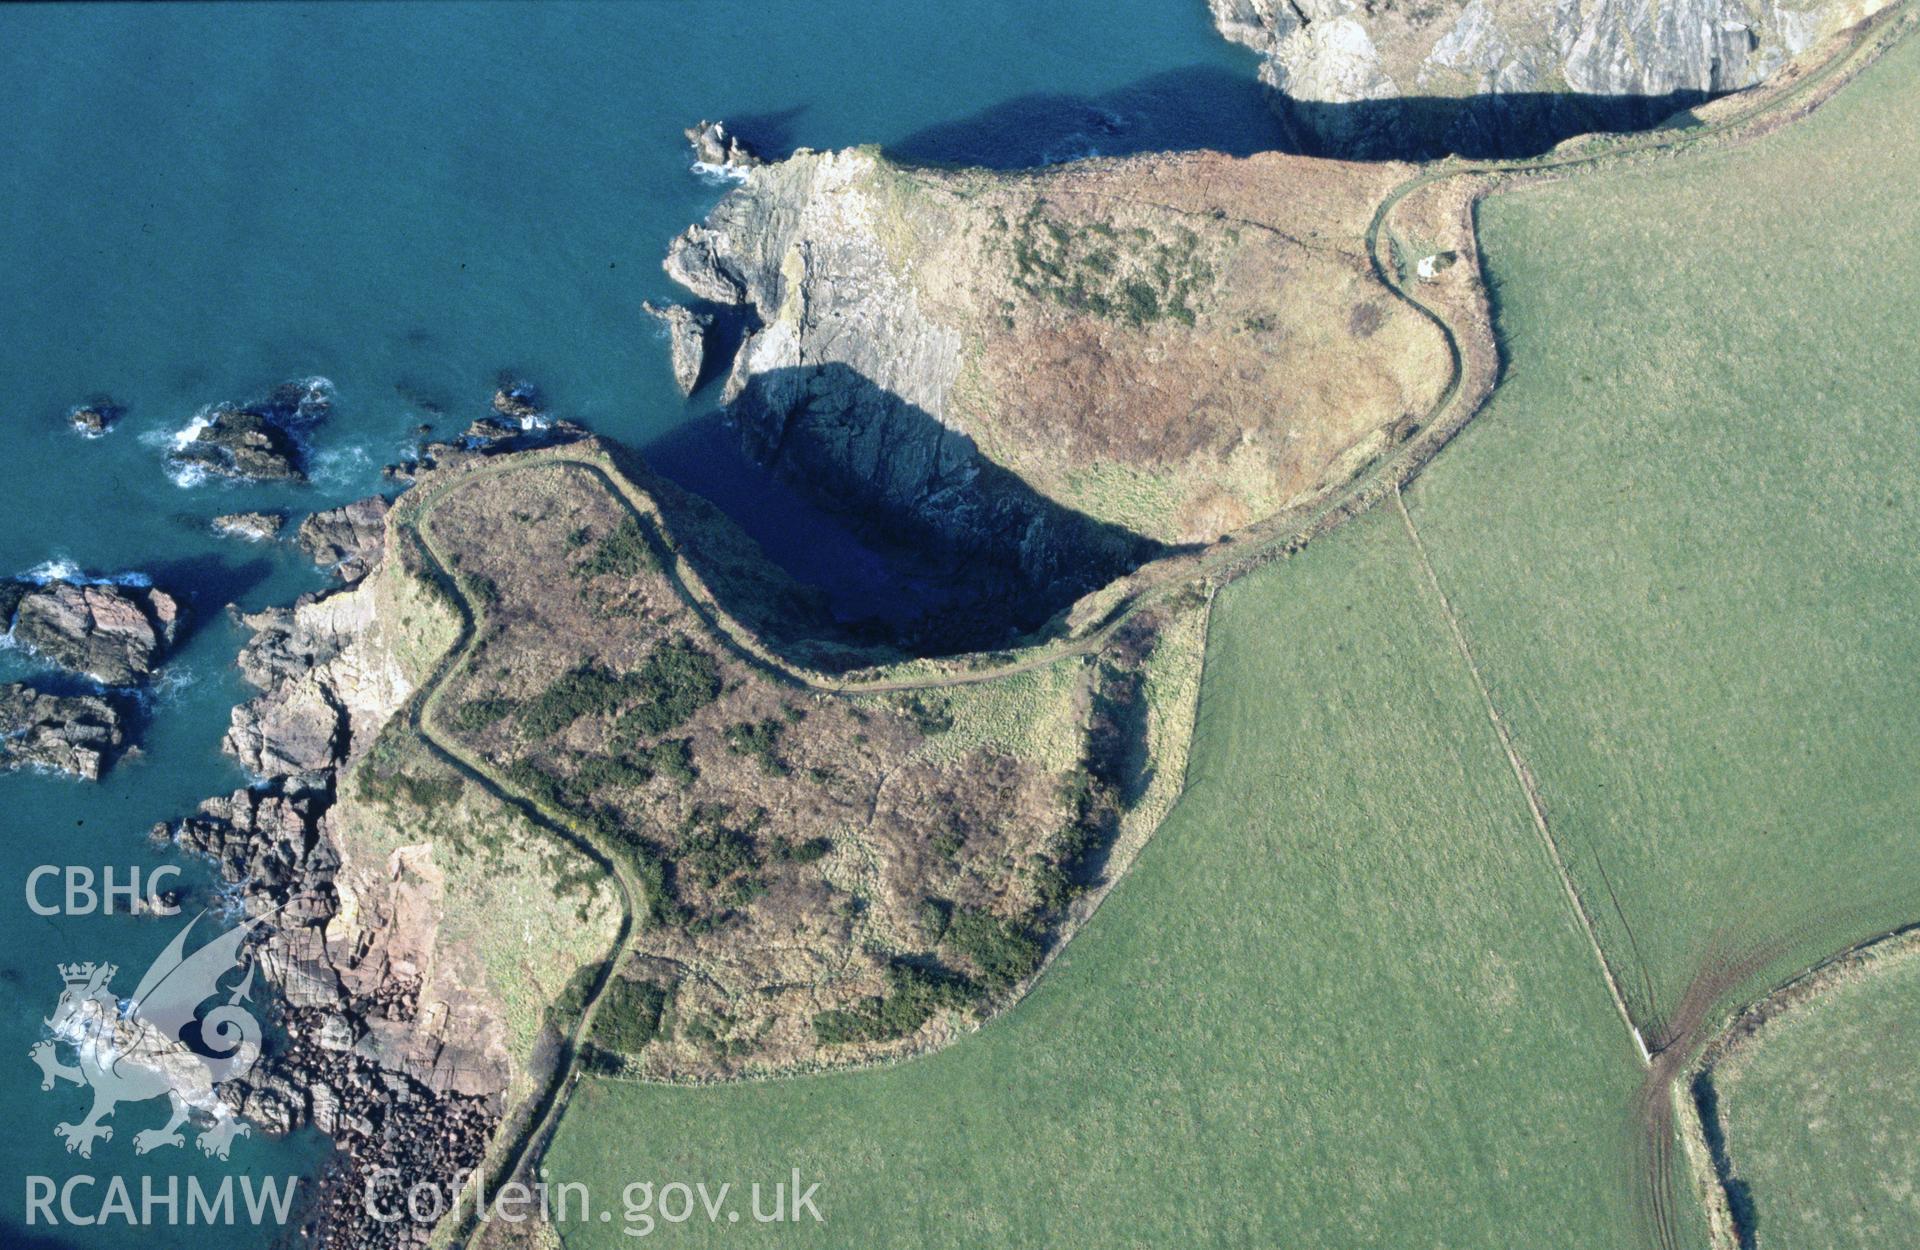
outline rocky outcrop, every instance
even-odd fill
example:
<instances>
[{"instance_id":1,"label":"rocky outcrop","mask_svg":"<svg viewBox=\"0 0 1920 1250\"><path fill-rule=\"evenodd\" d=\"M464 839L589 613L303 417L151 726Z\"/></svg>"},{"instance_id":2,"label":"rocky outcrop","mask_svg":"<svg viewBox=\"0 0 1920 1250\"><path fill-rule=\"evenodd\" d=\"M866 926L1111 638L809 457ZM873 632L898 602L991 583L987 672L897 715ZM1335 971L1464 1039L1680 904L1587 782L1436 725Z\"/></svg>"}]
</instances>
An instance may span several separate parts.
<instances>
[{"instance_id":1,"label":"rocky outcrop","mask_svg":"<svg viewBox=\"0 0 1920 1250\"><path fill-rule=\"evenodd\" d=\"M155 669L163 652L175 642L181 619L181 607L169 594L151 587L55 580L43 583L11 582L0 588L0 606L11 619L12 640L54 664L114 687L144 682Z\"/></svg>"},{"instance_id":2,"label":"rocky outcrop","mask_svg":"<svg viewBox=\"0 0 1920 1250\"><path fill-rule=\"evenodd\" d=\"M690 395L698 383L704 363L706 334L712 325L712 317L677 304L661 306L644 300L641 307L645 313L659 321L668 332L673 376L682 393Z\"/></svg>"},{"instance_id":3,"label":"rocky outcrop","mask_svg":"<svg viewBox=\"0 0 1920 1250\"><path fill-rule=\"evenodd\" d=\"M200 415L177 437L168 452L168 462L177 475L209 474L248 481L305 481L302 435L327 417L332 405L332 385L322 377L280 385L263 400L243 406L223 403Z\"/></svg>"},{"instance_id":4,"label":"rocky outcrop","mask_svg":"<svg viewBox=\"0 0 1920 1250\"><path fill-rule=\"evenodd\" d=\"M233 407L218 407L193 435L169 451L169 461L177 470L196 469L220 476L252 481L305 481L300 449L292 434L259 413Z\"/></svg>"},{"instance_id":5,"label":"rocky outcrop","mask_svg":"<svg viewBox=\"0 0 1920 1250\"><path fill-rule=\"evenodd\" d=\"M0 685L0 769L43 768L67 773L89 780L97 780L111 753L123 743L122 719L112 704L102 697L91 695L57 695L15 683Z\"/></svg>"},{"instance_id":6,"label":"rocky outcrop","mask_svg":"<svg viewBox=\"0 0 1920 1250\"><path fill-rule=\"evenodd\" d=\"M762 164L762 159L728 129L724 122L703 120L684 132L693 150L696 167L714 171L739 173Z\"/></svg>"},{"instance_id":7,"label":"rocky outcrop","mask_svg":"<svg viewBox=\"0 0 1920 1250\"><path fill-rule=\"evenodd\" d=\"M110 431L124 413L124 408L110 398L98 397L74 408L69 412L69 423L78 432L88 438L101 437Z\"/></svg>"},{"instance_id":8,"label":"rocky outcrop","mask_svg":"<svg viewBox=\"0 0 1920 1250\"><path fill-rule=\"evenodd\" d=\"M297 533L297 541L316 563L328 569L345 582L359 581L378 558L385 541L385 522L392 503L383 497L375 496L336 508L312 514L301 523Z\"/></svg>"},{"instance_id":9,"label":"rocky outcrop","mask_svg":"<svg viewBox=\"0 0 1920 1250\"><path fill-rule=\"evenodd\" d=\"M1421 156L1449 150L1487 156L1537 151L1580 131L1647 126L1706 97L1754 85L1816 41L1872 15L1885 0L1528 0L1469 0L1464 4L1379 5L1351 0L1208 0L1219 31L1263 54L1262 80L1275 90L1275 107L1309 149L1350 156Z\"/></svg>"},{"instance_id":10,"label":"rocky outcrop","mask_svg":"<svg viewBox=\"0 0 1920 1250\"><path fill-rule=\"evenodd\" d=\"M503 374L492 399L492 408L499 416L522 425L539 422L544 416L544 404L537 388L531 383Z\"/></svg>"},{"instance_id":11,"label":"rocky outcrop","mask_svg":"<svg viewBox=\"0 0 1920 1250\"><path fill-rule=\"evenodd\" d=\"M251 511L219 515L212 519L211 526L215 533L257 542L274 540L285 525L286 518L283 514L272 512Z\"/></svg>"}]
</instances>

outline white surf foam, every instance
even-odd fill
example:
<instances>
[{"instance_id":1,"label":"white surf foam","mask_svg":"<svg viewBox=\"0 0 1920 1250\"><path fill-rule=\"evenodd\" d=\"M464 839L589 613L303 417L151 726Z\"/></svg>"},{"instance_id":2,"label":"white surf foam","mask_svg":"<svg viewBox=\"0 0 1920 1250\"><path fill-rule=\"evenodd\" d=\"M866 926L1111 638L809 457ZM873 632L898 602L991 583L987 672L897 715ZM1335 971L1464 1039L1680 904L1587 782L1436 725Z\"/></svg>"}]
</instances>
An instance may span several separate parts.
<instances>
[{"instance_id":1,"label":"white surf foam","mask_svg":"<svg viewBox=\"0 0 1920 1250\"><path fill-rule=\"evenodd\" d=\"M364 478L368 473L374 459L366 446L356 444L345 447L317 452L311 458L311 477L316 483L327 486L347 485Z\"/></svg>"},{"instance_id":2,"label":"white surf foam","mask_svg":"<svg viewBox=\"0 0 1920 1250\"><path fill-rule=\"evenodd\" d=\"M749 171L742 167L730 165L719 165L702 161L695 161L690 167L691 171L704 180L719 185L744 183L749 175Z\"/></svg>"},{"instance_id":3,"label":"white surf foam","mask_svg":"<svg viewBox=\"0 0 1920 1250\"><path fill-rule=\"evenodd\" d=\"M153 585L151 576L136 570L101 576L87 576L74 561L63 557L53 557L17 575L17 579L39 585L44 585L57 581L80 585L115 585L132 588L147 588Z\"/></svg>"}]
</instances>

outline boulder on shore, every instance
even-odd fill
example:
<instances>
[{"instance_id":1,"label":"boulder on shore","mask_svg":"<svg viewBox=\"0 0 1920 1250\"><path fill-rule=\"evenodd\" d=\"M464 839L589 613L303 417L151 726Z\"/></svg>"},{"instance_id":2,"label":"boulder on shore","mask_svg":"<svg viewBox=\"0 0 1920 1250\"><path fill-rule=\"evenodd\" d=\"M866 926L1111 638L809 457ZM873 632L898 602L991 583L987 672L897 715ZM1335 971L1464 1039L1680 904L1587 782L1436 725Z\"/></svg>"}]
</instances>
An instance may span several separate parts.
<instances>
[{"instance_id":1,"label":"boulder on shore","mask_svg":"<svg viewBox=\"0 0 1920 1250\"><path fill-rule=\"evenodd\" d=\"M656 305L650 301L643 301L642 310L663 324L668 331L673 375L683 394L691 394L698 382L704 362L705 337L712 324L712 317L678 304Z\"/></svg>"},{"instance_id":2,"label":"boulder on shore","mask_svg":"<svg viewBox=\"0 0 1920 1250\"><path fill-rule=\"evenodd\" d=\"M174 597L151 587L55 580L41 584L13 581L0 588L0 608L9 609L13 640L49 661L106 685L132 685L143 681L152 673L162 653L175 642L182 612Z\"/></svg>"},{"instance_id":3,"label":"boulder on shore","mask_svg":"<svg viewBox=\"0 0 1920 1250\"><path fill-rule=\"evenodd\" d=\"M89 780L97 780L108 757L124 741L121 717L110 702L96 695L56 695L21 684L0 684L0 768L40 767L57 770Z\"/></svg>"},{"instance_id":4,"label":"boulder on shore","mask_svg":"<svg viewBox=\"0 0 1920 1250\"><path fill-rule=\"evenodd\" d=\"M390 501L379 495L313 514L300 523L296 540L316 563L329 569L344 582L357 581L367 573L380 556L385 540L385 519L392 506Z\"/></svg>"},{"instance_id":5,"label":"boulder on shore","mask_svg":"<svg viewBox=\"0 0 1920 1250\"><path fill-rule=\"evenodd\" d=\"M271 512L252 511L220 515L212 519L211 526L215 533L225 536L241 538L250 541L270 541L278 536L286 521L284 514Z\"/></svg>"}]
</instances>

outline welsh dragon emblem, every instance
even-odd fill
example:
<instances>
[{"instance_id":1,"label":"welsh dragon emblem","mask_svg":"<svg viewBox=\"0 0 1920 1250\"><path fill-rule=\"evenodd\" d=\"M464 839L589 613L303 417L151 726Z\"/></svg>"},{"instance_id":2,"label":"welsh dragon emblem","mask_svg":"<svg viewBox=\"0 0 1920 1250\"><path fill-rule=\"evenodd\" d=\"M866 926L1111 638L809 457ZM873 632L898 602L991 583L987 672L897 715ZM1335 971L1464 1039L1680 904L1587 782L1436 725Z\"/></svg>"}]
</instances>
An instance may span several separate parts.
<instances>
[{"instance_id":1,"label":"welsh dragon emblem","mask_svg":"<svg viewBox=\"0 0 1920 1250\"><path fill-rule=\"evenodd\" d=\"M166 1095L172 1110L165 1126L139 1131L132 1140L137 1154L185 1143L180 1129L191 1121L199 1128L198 1145L208 1156L227 1159L233 1139L251 1130L215 1092L222 1083L245 1075L260 1058L260 1022L243 1006L251 992L255 967L249 961L244 978L226 994L226 1001L200 1016L201 1005L222 993L221 979L240 966L242 942L262 918L255 918L186 954L186 940L204 912L186 925L142 977L131 998L122 1003L109 987L117 966L90 962L59 967L66 987L46 1025L53 1037L35 1044L28 1055L43 1071L42 1090L52 1090L58 1079L92 1088L93 1106L83 1122L57 1124L54 1134L65 1139L68 1150L90 1159L96 1140L111 1140L112 1128L103 1122L121 1102L139 1102ZM74 1051L74 1065L59 1060L62 1046Z\"/></svg>"}]
</instances>

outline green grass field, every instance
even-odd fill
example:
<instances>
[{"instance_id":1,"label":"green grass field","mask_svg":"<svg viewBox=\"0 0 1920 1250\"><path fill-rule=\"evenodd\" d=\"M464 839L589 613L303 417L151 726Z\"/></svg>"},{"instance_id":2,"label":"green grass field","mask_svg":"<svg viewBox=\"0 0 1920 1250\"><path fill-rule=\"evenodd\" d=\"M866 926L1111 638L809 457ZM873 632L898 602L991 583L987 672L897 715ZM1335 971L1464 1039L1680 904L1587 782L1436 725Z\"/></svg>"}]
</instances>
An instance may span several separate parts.
<instances>
[{"instance_id":1,"label":"green grass field","mask_svg":"<svg viewBox=\"0 0 1920 1250\"><path fill-rule=\"evenodd\" d=\"M1409 505L1568 854L1638 1019L1657 1037L1693 977L1757 955L1765 967L1736 978L1744 995L1853 941L1920 915L1920 770L1913 767L1920 725L1920 375L1913 352L1920 311L1920 40L1909 38L1813 116L1752 145L1491 197L1480 217L1512 372L1487 410L1408 493Z\"/></svg>"},{"instance_id":2,"label":"green grass field","mask_svg":"<svg viewBox=\"0 0 1920 1250\"><path fill-rule=\"evenodd\" d=\"M1640 1245L1631 1171L1631 1095L1641 1071L1396 516L1380 512L1222 594L1212 630L1189 792L1102 909L1021 1007L942 1052L888 1069L700 1090L592 1080L575 1095L547 1160L549 1182L586 1181L616 1219L563 1229L573 1248L624 1245L616 1197L629 1181L745 1184L801 1174L822 1181L823 1227L710 1226L703 1216L652 1232L668 1242L896 1247L948 1246L1625 1247Z\"/></svg>"},{"instance_id":3,"label":"green grass field","mask_svg":"<svg viewBox=\"0 0 1920 1250\"><path fill-rule=\"evenodd\" d=\"M1757 1245L1765 1250L1888 1250L1920 1244L1920 1109L1920 1087L1914 1080L1913 1057L1920 1046L1920 958L1910 950L1867 967L1770 1025L1715 1073L1735 1176L1749 1187L1757 1219Z\"/></svg>"}]
</instances>

